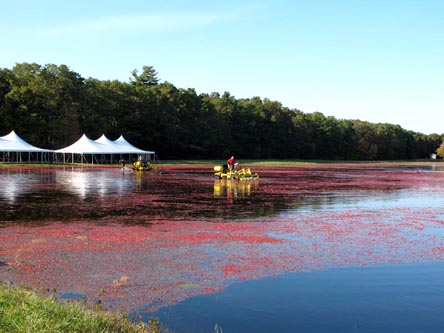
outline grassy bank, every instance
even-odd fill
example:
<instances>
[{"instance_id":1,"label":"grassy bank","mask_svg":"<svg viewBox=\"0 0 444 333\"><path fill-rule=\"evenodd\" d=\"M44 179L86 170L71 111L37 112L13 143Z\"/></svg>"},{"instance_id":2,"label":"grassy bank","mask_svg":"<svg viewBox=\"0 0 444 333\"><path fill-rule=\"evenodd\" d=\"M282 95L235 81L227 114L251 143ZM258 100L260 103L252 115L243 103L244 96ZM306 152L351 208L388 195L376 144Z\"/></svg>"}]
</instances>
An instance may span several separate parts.
<instances>
[{"instance_id":1,"label":"grassy bank","mask_svg":"<svg viewBox=\"0 0 444 333\"><path fill-rule=\"evenodd\" d=\"M376 165L381 164L427 164L440 163L444 162L443 160L430 160L426 159L416 160L378 160L374 161L366 160L359 161L355 160L270 160L242 159L238 162L242 165L271 166L296 166L313 165L346 164L372 164ZM226 164L226 160L163 160L156 163L160 165L219 165Z\"/></svg>"},{"instance_id":2,"label":"grassy bank","mask_svg":"<svg viewBox=\"0 0 444 333\"><path fill-rule=\"evenodd\" d=\"M46 333L59 332L104 333L110 332L129 333L152 333L159 332L159 324L155 321L150 322L148 326L141 323L135 324L129 321L125 315L106 312L100 309L95 309L87 308L84 304L73 302L62 303L31 290L21 287L10 287L0 283L0 333Z\"/></svg>"},{"instance_id":3,"label":"grassy bank","mask_svg":"<svg viewBox=\"0 0 444 333\"><path fill-rule=\"evenodd\" d=\"M314 165L321 164L411 164L424 163L428 164L433 163L444 163L443 159L435 160L426 159L416 160L377 160L373 161L369 160L282 160L264 159L260 160L256 159L242 159L238 161L242 164L271 166L304 165L310 164ZM57 168L82 167L102 167L121 168L121 163L106 164L94 163L96 164L80 163L71 163L67 164L57 163L50 164L44 163L4 163L0 162L0 167L53 167ZM158 160L153 164L158 165L219 165L226 164L226 160Z\"/></svg>"},{"instance_id":4,"label":"grassy bank","mask_svg":"<svg viewBox=\"0 0 444 333\"><path fill-rule=\"evenodd\" d=\"M304 160L261 160L243 159L238 161L240 164L259 165L289 165L287 164L296 165L324 163L332 163L332 161L326 161ZM158 164L163 165L161 164L168 165L187 164L191 165L195 164L202 165L220 165L228 163L226 160L163 160L158 162Z\"/></svg>"}]
</instances>

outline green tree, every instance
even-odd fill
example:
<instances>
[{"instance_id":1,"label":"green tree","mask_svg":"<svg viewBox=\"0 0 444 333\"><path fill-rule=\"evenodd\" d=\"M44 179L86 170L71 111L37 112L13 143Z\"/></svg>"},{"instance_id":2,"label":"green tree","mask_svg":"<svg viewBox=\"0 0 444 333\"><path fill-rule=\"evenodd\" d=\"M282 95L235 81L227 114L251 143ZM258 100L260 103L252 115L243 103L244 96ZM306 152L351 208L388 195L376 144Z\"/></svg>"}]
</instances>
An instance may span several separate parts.
<instances>
[{"instance_id":1,"label":"green tree","mask_svg":"<svg viewBox=\"0 0 444 333\"><path fill-rule=\"evenodd\" d=\"M38 92L46 95L41 116L46 126L46 130L43 134L42 140L47 142L47 146L53 148L57 146L68 144L82 132L80 125L81 102L84 79L77 73L71 70L65 65L58 66L50 64L43 67L39 76L39 80L36 81L43 90Z\"/></svg>"},{"instance_id":2,"label":"green tree","mask_svg":"<svg viewBox=\"0 0 444 333\"><path fill-rule=\"evenodd\" d=\"M56 147L58 143L64 143L70 140L69 134L78 131L79 120L80 98L83 82L83 78L78 74L72 71L65 65L58 66L49 64L44 66L33 64L24 63L15 65L12 71L12 88L5 96L6 102L9 106L10 118L10 126L23 135L30 143L50 148Z\"/></svg>"},{"instance_id":3,"label":"green tree","mask_svg":"<svg viewBox=\"0 0 444 333\"><path fill-rule=\"evenodd\" d=\"M140 86L151 86L156 85L160 82L157 76L158 74L154 68L153 66L143 66L142 68L142 72L139 76L137 68L136 70L135 68L131 73L132 77L130 77L130 82L135 85Z\"/></svg>"},{"instance_id":4,"label":"green tree","mask_svg":"<svg viewBox=\"0 0 444 333\"><path fill-rule=\"evenodd\" d=\"M318 112L306 114L299 110L284 108L280 102L255 97L238 100L228 92L197 95L195 90L178 88L169 82L160 83L153 66L144 66L141 74L134 70L129 82L84 79L65 65L41 65L33 63L16 64L12 69L0 69L0 127L5 135L13 129L32 144L46 148L58 148L70 144L84 133L94 139L104 133L113 140L123 133L127 139L139 147L157 151L162 158L224 158L232 154L242 159L253 158L354 159L387 159L426 158L442 144L444 137L437 134L427 135L404 130L399 125L375 124L358 120L339 120Z\"/></svg>"},{"instance_id":5,"label":"green tree","mask_svg":"<svg viewBox=\"0 0 444 333\"><path fill-rule=\"evenodd\" d=\"M6 96L12 89L12 72L8 69L0 69L0 128L2 133L6 134L12 129L11 124L12 117L10 105L6 102Z\"/></svg>"},{"instance_id":6,"label":"green tree","mask_svg":"<svg viewBox=\"0 0 444 333\"><path fill-rule=\"evenodd\" d=\"M241 146L240 142L237 142L237 138L235 133L237 129L234 125L237 121L237 117L241 118L239 107L240 109L239 102L229 92L225 92L221 97L219 93L212 93L208 96L209 100L207 101L213 105L221 122L221 126L224 126L222 135L219 139L219 153L225 156L234 154L238 154L241 150Z\"/></svg>"},{"instance_id":7,"label":"green tree","mask_svg":"<svg viewBox=\"0 0 444 333\"><path fill-rule=\"evenodd\" d=\"M111 81L101 81L94 79L88 79L85 81L84 98L84 106L82 112L82 126L83 132L87 133L90 137L98 137L102 134L106 134L109 138L116 138L123 133L127 133L133 122L138 122L140 115L141 103L140 95L132 85L115 80Z\"/></svg>"},{"instance_id":8,"label":"green tree","mask_svg":"<svg viewBox=\"0 0 444 333\"><path fill-rule=\"evenodd\" d=\"M378 147L376 143L376 135L375 126L368 122L357 120L353 120L355 136L354 140L355 144L354 159L359 160L376 160L378 152Z\"/></svg>"},{"instance_id":9,"label":"green tree","mask_svg":"<svg viewBox=\"0 0 444 333\"><path fill-rule=\"evenodd\" d=\"M293 152L290 156L293 158L316 158L315 150L316 151L315 143L311 139L312 132L311 127L311 123L310 119L308 115L298 110L293 110L292 118L293 128L293 137L292 139L293 143L291 147Z\"/></svg>"}]
</instances>

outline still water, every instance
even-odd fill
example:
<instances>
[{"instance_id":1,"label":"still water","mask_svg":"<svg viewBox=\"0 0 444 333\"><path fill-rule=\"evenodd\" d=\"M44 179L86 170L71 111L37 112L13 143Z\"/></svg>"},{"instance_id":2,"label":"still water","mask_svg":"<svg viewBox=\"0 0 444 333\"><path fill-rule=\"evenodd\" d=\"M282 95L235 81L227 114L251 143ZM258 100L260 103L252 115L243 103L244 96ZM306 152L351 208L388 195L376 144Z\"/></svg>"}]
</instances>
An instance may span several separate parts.
<instances>
[{"instance_id":1,"label":"still water","mask_svg":"<svg viewBox=\"0 0 444 333\"><path fill-rule=\"evenodd\" d=\"M262 178L254 181L226 181L213 179L211 166L164 166L154 173L133 173L114 168L0 168L0 280L48 288L58 297L84 299L91 303L100 302L105 309L127 312L135 318L157 317L175 332L214 332L217 326L225 332L435 332L444 330L444 214L443 210L444 172L440 164L417 165L371 164L338 164L277 167L252 167Z\"/></svg>"}]
</instances>

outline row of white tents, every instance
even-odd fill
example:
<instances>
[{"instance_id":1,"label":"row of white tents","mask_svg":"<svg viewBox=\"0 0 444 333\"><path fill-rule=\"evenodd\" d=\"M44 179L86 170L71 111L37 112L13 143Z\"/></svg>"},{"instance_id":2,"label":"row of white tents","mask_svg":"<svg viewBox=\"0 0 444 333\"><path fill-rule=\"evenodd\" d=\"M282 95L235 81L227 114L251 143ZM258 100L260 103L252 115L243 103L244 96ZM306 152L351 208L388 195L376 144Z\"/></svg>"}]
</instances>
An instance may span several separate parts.
<instances>
[{"instance_id":1,"label":"row of white tents","mask_svg":"<svg viewBox=\"0 0 444 333\"><path fill-rule=\"evenodd\" d=\"M113 163L122 160L131 161L141 157L148 161L155 161L155 152L143 150L137 148L128 142L122 135L117 140L109 140L104 134L96 140L89 139L85 134L77 141L71 145L61 149L55 150L44 149L33 146L22 139L13 130L7 135L0 137L0 154L2 162L22 162L29 161L71 163Z\"/></svg>"}]
</instances>

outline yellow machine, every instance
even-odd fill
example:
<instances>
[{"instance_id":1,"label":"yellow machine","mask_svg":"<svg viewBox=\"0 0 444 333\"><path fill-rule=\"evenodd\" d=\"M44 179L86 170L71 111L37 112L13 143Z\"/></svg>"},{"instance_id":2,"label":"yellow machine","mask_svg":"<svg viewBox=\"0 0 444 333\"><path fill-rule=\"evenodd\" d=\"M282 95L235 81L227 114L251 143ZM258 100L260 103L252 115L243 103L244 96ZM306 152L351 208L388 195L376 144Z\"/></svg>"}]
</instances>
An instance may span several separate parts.
<instances>
[{"instance_id":1,"label":"yellow machine","mask_svg":"<svg viewBox=\"0 0 444 333\"><path fill-rule=\"evenodd\" d=\"M132 165L132 169L136 171L149 171L153 169L154 168L150 162L140 161L141 160L134 162Z\"/></svg>"},{"instance_id":2,"label":"yellow machine","mask_svg":"<svg viewBox=\"0 0 444 333\"><path fill-rule=\"evenodd\" d=\"M231 169L226 165L222 166L218 165L219 166L214 166L214 175L216 179L224 179L245 180L258 179L259 175L256 173L253 174L250 169L251 168L237 168L237 164Z\"/></svg>"}]
</instances>

